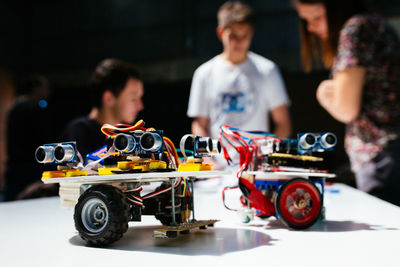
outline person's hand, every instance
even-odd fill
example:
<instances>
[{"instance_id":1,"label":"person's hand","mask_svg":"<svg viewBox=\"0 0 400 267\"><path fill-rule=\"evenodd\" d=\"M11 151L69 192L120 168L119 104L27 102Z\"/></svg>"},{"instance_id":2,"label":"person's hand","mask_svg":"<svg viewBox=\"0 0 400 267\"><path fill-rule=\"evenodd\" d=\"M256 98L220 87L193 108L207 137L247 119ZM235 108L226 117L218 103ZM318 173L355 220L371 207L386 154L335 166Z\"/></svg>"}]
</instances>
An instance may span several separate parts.
<instances>
[{"instance_id":1,"label":"person's hand","mask_svg":"<svg viewBox=\"0 0 400 267\"><path fill-rule=\"evenodd\" d=\"M330 106L333 100L334 94L334 81L332 80L323 80L318 87L316 94L317 99L320 104L320 105L326 109Z\"/></svg>"}]
</instances>

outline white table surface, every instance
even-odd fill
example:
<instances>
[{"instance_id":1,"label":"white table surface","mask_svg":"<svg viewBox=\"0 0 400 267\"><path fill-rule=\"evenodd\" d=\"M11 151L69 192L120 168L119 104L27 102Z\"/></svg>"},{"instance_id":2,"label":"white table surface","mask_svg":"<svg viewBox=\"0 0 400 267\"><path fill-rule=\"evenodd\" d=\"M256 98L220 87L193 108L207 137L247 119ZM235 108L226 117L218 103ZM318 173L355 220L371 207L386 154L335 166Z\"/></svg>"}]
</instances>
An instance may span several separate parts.
<instances>
[{"instance_id":1,"label":"white table surface","mask_svg":"<svg viewBox=\"0 0 400 267\"><path fill-rule=\"evenodd\" d=\"M188 235L180 235L177 239L153 238L153 231L160 223L152 216L143 216L142 222L131 222L130 227L122 239L107 248L95 248L86 246L74 229L73 211L61 209L58 197L4 203L0 203L0 267L15 266L85 266L89 267L112 266L250 266L383 266L400 266L400 208L385 202L342 184L336 184L328 187L325 197L326 220L318 223L309 229L300 231L287 229L274 219L262 220L257 218L252 224L245 225L238 222L238 214L223 208L220 190L206 190L200 187L195 193L195 210L197 219L222 219L214 227L206 230L194 230ZM231 204L239 204L232 200L233 192L228 197Z\"/></svg>"}]
</instances>

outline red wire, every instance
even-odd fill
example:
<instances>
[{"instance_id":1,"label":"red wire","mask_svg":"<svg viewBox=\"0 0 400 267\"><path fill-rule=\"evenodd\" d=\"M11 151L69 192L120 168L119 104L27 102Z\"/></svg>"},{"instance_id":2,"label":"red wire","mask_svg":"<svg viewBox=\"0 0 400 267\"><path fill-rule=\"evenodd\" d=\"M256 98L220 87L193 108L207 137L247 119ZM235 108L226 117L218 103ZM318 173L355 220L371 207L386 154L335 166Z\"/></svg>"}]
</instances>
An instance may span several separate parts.
<instances>
[{"instance_id":1,"label":"red wire","mask_svg":"<svg viewBox=\"0 0 400 267\"><path fill-rule=\"evenodd\" d=\"M281 142L280 139L273 136L260 136L242 131L229 129L233 127L227 125L221 126L221 131L219 137L221 144L224 144L223 147L224 156L227 161L231 161L231 158L227 149L226 150L226 146L234 148L241 156L241 160L242 162L237 173L238 178L242 172L248 169L249 164L252 162L252 158L255 151L259 152L260 150L259 144L256 140L272 139L277 142ZM251 140L249 144L243 137L249 138ZM224 143L223 137L226 139Z\"/></svg>"},{"instance_id":2,"label":"red wire","mask_svg":"<svg viewBox=\"0 0 400 267\"><path fill-rule=\"evenodd\" d=\"M104 124L101 129L102 132L107 135L111 137L113 137L118 134L116 133L119 132L130 132L134 131L143 127L145 123L143 120L139 120L135 125L124 124L120 124L112 125Z\"/></svg>"},{"instance_id":3,"label":"red wire","mask_svg":"<svg viewBox=\"0 0 400 267\"><path fill-rule=\"evenodd\" d=\"M233 186L235 187L225 187L222 192L222 195L223 203L226 209L227 208L229 210L236 211L237 211L237 210L229 208L226 204L225 201L225 191L235 189L239 187L237 186Z\"/></svg>"}]
</instances>

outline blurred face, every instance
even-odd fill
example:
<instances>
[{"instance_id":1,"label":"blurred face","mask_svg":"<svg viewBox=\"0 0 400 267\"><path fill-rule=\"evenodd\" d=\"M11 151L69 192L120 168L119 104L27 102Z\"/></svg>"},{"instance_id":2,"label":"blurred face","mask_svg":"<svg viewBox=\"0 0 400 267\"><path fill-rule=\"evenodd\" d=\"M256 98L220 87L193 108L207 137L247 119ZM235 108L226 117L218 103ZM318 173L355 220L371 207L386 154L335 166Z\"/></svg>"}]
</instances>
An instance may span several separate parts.
<instances>
[{"instance_id":1,"label":"blurred face","mask_svg":"<svg viewBox=\"0 0 400 267\"><path fill-rule=\"evenodd\" d=\"M133 78L129 78L124 88L115 100L113 108L113 112L115 117L120 122L131 124L135 122L138 114L143 108L142 97L144 92L143 89L143 83L138 80Z\"/></svg>"},{"instance_id":2,"label":"blurred face","mask_svg":"<svg viewBox=\"0 0 400 267\"><path fill-rule=\"evenodd\" d=\"M247 23L236 23L224 29L218 28L217 32L220 39L223 44L224 52L233 56L240 57L244 56L247 54L253 35L253 28L251 24Z\"/></svg>"},{"instance_id":3,"label":"blurred face","mask_svg":"<svg viewBox=\"0 0 400 267\"><path fill-rule=\"evenodd\" d=\"M297 2L296 7L298 13L301 19L305 20L307 23L307 30L312 33L316 34L318 36L323 40L328 40L328 26L325 5L317 3L315 4L306 4Z\"/></svg>"}]
</instances>

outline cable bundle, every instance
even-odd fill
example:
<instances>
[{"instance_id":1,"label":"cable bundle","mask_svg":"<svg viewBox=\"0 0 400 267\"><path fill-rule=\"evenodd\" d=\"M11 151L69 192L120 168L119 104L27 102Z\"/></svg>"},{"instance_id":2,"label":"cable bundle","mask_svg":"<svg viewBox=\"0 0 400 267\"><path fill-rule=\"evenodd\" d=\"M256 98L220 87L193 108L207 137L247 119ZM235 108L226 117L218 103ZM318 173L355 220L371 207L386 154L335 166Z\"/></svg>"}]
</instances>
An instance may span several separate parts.
<instances>
[{"instance_id":1,"label":"cable bundle","mask_svg":"<svg viewBox=\"0 0 400 267\"><path fill-rule=\"evenodd\" d=\"M108 124L104 124L101 128L102 133L112 138L116 136L117 134L122 133L133 132L139 130L147 130L141 127L143 127L145 123L143 120L139 120L135 125L121 124L112 125Z\"/></svg>"},{"instance_id":2,"label":"cable bundle","mask_svg":"<svg viewBox=\"0 0 400 267\"><path fill-rule=\"evenodd\" d=\"M139 206L143 208L144 207L143 202L143 198L142 198L139 196L138 195L143 188L141 187L137 187L139 188L124 191L124 192L127 196L127 200L131 203Z\"/></svg>"},{"instance_id":3,"label":"cable bundle","mask_svg":"<svg viewBox=\"0 0 400 267\"><path fill-rule=\"evenodd\" d=\"M237 178L241 177L242 172L248 170L250 164L255 156L260 153L259 141L271 139L279 143L282 141L275 135L270 133L264 132L259 132L243 131L237 128L234 128L228 125L222 125L220 128L219 137L220 143L221 143L225 159L227 160L228 164L232 163L231 155L229 155L228 149L231 148L235 149L240 155L240 165L239 169L237 173Z\"/></svg>"}]
</instances>

